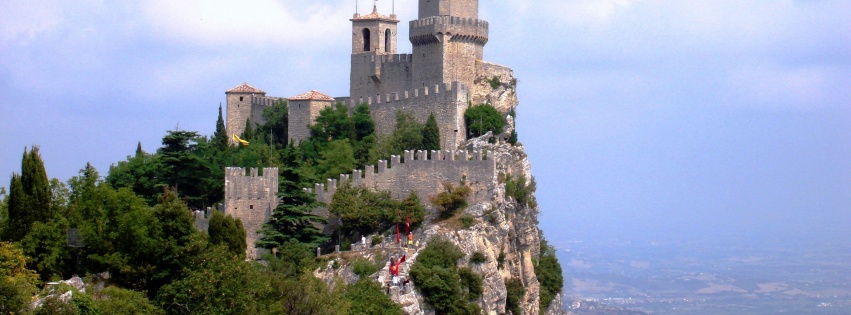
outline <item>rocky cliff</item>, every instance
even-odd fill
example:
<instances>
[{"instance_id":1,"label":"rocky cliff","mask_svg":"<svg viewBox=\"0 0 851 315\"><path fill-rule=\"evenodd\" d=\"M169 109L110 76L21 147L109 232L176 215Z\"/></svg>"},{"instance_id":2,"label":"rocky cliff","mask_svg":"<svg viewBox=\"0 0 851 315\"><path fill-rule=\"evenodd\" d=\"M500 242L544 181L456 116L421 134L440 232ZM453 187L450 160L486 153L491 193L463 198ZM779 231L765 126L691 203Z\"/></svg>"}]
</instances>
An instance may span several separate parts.
<instances>
[{"instance_id":1,"label":"rocky cliff","mask_svg":"<svg viewBox=\"0 0 851 315\"><path fill-rule=\"evenodd\" d=\"M423 227L414 232L419 245L405 249L392 242L384 247L355 244L356 251L339 254L336 262L341 268L327 268L322 271L317 271L315 275L329 282L336 281L354 282L358 279L346 263L358 257L381 261L383 269L370 277L384 284L389 278L389 263L386 258L392 256L398 257L407 253L407 262L401 266L400 276L406 279L408 270L428 241L438 237L450 240L464 252L465 256L458 261L459 265L468 266L482 277L484 290L481 298L478 302L484 314L506 314L506 280L511 279L520 279L525 292L520 304L524 314L540 314L539 294L540 286L536 276L534 263L540 252L540 232L537 226L538 210L532 193L522 204L506 193L506 178L526 178L528 185L532 185L531 166L522 146L513 146L509 144L491 144L481 138L468 141L469 149L484 150L495 159L499 175L493 185L488 185L490 198L479 198L455 217L466 215L472 216L474 222L467 228L452 219L439 220L428 202L426 206L430 215ZM390 288L391 298L401 304L407 314L435 314L411 282L404 290L400 287ZM560 307L560 299L558 295L544 314L564 314ZM487 260L482 263L471 263L470 259L474 253L483 253Z\"/></svg>"}]
</instances>

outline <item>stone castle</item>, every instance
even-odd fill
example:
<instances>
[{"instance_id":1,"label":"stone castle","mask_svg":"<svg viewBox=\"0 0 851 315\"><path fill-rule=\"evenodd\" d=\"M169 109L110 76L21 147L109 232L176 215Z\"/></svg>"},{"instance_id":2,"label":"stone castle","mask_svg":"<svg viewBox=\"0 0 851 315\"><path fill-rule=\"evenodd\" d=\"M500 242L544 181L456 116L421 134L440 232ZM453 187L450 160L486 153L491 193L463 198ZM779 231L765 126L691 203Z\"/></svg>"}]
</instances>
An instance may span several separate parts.
<instances>
[{"instance_id":1,"label":"stone castle","mask_svg":"<svg viewBox=\"0 0 851 315\"><path fill-rule=\"evenodd\" d=\"M368 103L378 135L389 134L395 129L396 115L399 111L410 113L423 124L432 112L438 120L442 151L407 151L404 157L394 156L390 162L380 160L377 166L366 166L363 172L359 170L315 186L312 190L319 201L328 202L339 183L349 182L391 192L392 197L403 198L414 191L423 200L440 191L443 183L465 181L477 191L489 191L496 178L495 161L486 152L459 150L467 142L464 114L470 104L488 103L507 116L508 128L513 128L513 117L507 115L518 105L512 69L483 61L483 49L488 40L488 22L478 19L478 0L419 0L419 18L409 22L412 54L397 54L397 18L395 14L381 15L374 6L372 13L366 15L354 14L352 20L352 38L350 96L335 98L314 90L288 98L266 96L266 92L245 83L226 91L227 107L227 131L229 135L241 135L247 122L263 124L263 109L280 101L287 101L289 113L288 140L297 143L310 137L309 127L322 109L340 102L351 109L361 103ZM225 199L225 213L242 219L248 233L249 249L258 237L256 233L277 204L277 170L264 168L262 177L253 168L248 176L243 168L228 168L226 172ZM256 257L258 252L250 248L248 257Z\"/></svg>"}]
</instances>

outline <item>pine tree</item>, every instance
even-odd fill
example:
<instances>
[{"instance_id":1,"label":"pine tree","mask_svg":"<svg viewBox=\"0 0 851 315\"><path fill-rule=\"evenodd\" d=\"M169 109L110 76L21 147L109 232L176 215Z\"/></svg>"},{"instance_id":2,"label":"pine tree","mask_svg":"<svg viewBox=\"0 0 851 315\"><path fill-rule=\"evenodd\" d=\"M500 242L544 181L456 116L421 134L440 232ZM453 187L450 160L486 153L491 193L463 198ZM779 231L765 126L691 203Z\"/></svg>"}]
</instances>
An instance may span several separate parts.
<instances>
[{"instance_id":1,"label":"pine tree","mask_svg":"<svg viewBox=\"0 0 851 315\"><path fill-rule=\"evenodd\" d=\"M302 190L303 182L307 181L300 172L300 165L303 158L301 152L295 147L290 145L282 151L282 161L279 173L279 191L278 196L282 198L280 204L274 209L270 219L263 227L260 232L263 236L257 241L256 246L269 249L275 248L291 241L295 241L314 247L328 240L327 236L315 226L326 221L323 217L312 214L312 210L322 205L315 200L315 196Z\"/></svg>"},{"instance_id":2,"label":"pine tree","mask_svg":"<svg viewBox=\"0 0 851 315\"><path fill-rule=\"evenodd\" d=\"M137 147L135 153L135 157L142 157L144 154L144 152L142 148L141 142L140 140L137 144Z\"/></svg>"},{"instance_id":3,"label":"pine tree","mask_svg":"<svg viewBox=\"0 0 851 315\"><path fill-rule=\"evenodd\" d=\"M440 138L439 129L434 113L431 113L427 120L425 125L423 129L423 137L422 141L424 150L440 150Z\"/></svg>"},{"instance_id":4,"label":"pine tree","mask_svg":"<svg viewBox=\"0 0 851 315\"><path fill-rule=\"evenodd\" d=\"M213 138L213 144L219 151L223 151L227 148L228 144L228 137L223 118L222 109L221 103L218 110L218 116L216 124L216 128L212 138Z\"/></svg>"}]
</instances>

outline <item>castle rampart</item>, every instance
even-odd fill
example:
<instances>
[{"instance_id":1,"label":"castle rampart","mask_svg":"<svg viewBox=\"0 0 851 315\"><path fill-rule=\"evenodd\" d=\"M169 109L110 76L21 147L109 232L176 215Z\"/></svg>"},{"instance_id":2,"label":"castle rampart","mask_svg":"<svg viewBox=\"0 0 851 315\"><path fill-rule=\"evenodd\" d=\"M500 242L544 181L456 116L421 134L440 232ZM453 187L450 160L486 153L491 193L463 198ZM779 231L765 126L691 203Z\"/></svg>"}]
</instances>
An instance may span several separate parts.
<instances>
[{"instance_id":1,"label":"castle rampart","mask_svg":"<svg viewBox=\"0 0 851 315\"><path fill-rule=\"evenodd\" d=\"M453 148L462 143L466 140L466 129L463 116L469 102L469 89L458 81L451 84L439 84L395 93L381 94L372 97L349 99L348 107L352 108L361 103L368 103L376 128L376 134L381 135L392 133L395 129L396 115L399 111L408 113L414 116L419 122L424 123L433 112L439 127L441 148Z\"/></svg>"},{"instance_id":2,"label":"castle rampart","mask_svg":"<svg viewBox=\"0 0 851 315\"><path fill-rule=\"evenodd\" d=\"M250 168L248 175L245 168L227 167L225 171L225 197L224 214L232 216L241 220L246 230L246 240L247 244L246 257L250 259L259 259L262 250L254 247L255 242L262 236L258 232L271 216L272 210L278 206L278 168L264 168L260 175L257 168Z\"/></svg>"},{"instance_id":3,"label":"castle rampart","mask_svg":"<svg viewBox=\"0 0 851 315\"><path fill-rule=\"evenodd\" d=\"M402 199L414 191L424 203L432 196L444 190L443 183L450 183L457 186L462 180L471 187L474 193L472 199L484 197L493 187L496 180L496 169L495 158L485 157L485 153L480 151L430 151L404 151L404 158L399 156L392 156L389 163L385 160L378 161L377 165L367 165L364 170L355 170L350 174L341 175L339 180L330 178L325 184L315 184L313 189L306 188L307 191L314 192L318 201L328 204L339 186L348 183L355 186L364 186L381 191L389 191L392 197ZM323 210L320 214L327 215L327 210Z\"/></svg>"}]
</instances>

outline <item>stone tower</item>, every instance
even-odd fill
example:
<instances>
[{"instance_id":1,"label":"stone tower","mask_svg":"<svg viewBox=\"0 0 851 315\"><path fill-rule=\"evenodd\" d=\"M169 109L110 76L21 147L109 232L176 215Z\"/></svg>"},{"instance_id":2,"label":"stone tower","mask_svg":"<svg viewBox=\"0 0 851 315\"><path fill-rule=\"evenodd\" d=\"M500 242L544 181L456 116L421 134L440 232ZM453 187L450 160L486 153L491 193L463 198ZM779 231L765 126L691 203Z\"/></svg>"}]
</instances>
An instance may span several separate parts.
<instances>
[{"instance_id":1,"label":"stone tower","mask_svg":"<svg viewBox=\"0 0 851 315\"><path fill-rule=\"evenodd\" d=\"M397 53L397 27L398 21L395 14L387 16L378 13L377 8L373 7L372 14L362 15L355 13L352 19L352 46L350 82L350 96L372 97L378 94L395 92L407 87L395 76L391 79L383 75L384 69L382 61Z\"/></svg>"},{"instance_id":2,"label":"stone tower","mask_svg":"<svg viewBox=\"0 0 851 315\"><path fill-rule=\"evenodd\" d=\"M470 86L475 79L477 71L477 61L483 60L483 49L488 41L489 23L478 19L478 0L419 0L419 13L418 20L410 21L410 40L412 44L413 72L413 78L414 88L458 81Z\"/></svg>"},{"instance_id":3,"label":"stone tower","mask_svg":"<svg viewBox=\"0 0 851 315\"><path fill-rule=\"evenodd\" d=\"M310 136L309 126L311 126L322 109L332 106L335 102L334 98L312 89L312 91L288 98L288 142L294 142L297 144L301 141L308 139Z\"/></svg>"},{"instance_id":4,"label":"stone tower","mask_svg":"<svg viewBox=\"0 0 851 315\"><path fill-rule=\"evenodd\" d=\"M252 124L262 122L263 107L254 106L252 100L256 96L264 97L267 93L246 83L240 85L226 91L226 103L227 121L226 128L230 146L236 144L232 137L234 135L240 136L245 130L246 120L250 120Z\"/></svg>"},{"instance_id":5,"label":"stone tower","mask_svg":"<svg viewBox=\"0 0 851 315\"><path fill-rule=\"evenodd\" d=\"M254 244L262 236L258 232L271 216L272 211L278 206L278 168L263 168L263 174L258 174L258 168L251 168L248 175L245 168L227 167L225 171L225 195L224 214L242 220L246 233L246 259L259 259L263 250L256 248Z\"/></svg>"}]
</instances>

